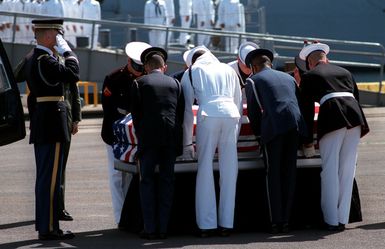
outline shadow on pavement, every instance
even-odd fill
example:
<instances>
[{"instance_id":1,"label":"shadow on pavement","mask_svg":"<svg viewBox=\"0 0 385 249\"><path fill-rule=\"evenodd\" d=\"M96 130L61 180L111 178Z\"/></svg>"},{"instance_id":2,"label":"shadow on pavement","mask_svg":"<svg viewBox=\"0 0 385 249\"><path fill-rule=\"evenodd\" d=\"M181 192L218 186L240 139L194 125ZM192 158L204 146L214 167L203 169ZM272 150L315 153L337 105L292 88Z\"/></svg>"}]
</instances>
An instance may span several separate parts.
<instances>
[{"instance_id":1,"label":"shadow on pavement","mask_svg":"<svg viewBox=\"0 0 385 249\"><path fill-rule=\"evenodd\" d=\"M365 224L367 225L358 226L357 228L368 230L380 230L385 229L385 222L380 222L382 223Z\"/></svg>"},{"instance_id":2,"label":"shadow on pavement","mask_svg":"<svg viewBox=\"0 0 385 249\"><path fill-rule=\"evenodd\" d=\"M122 248L171 248L179 248L187 246L192 246L225 245L241 246L251 243L279 243L305 241L314 241L321 240L330 233L325 231L309 229L303 230L296 230L286 234L273 236L266 233L235 233L228 237L223 238L221 237L199 238L192 235L185 235L171 236L165 240L144 240L139 238L137 234L120 231L115 228L110 230L104 230L80 233L76 233L76 237L72 240L56 241L47 241L33 240L23 241L5 244L0 245L1 248L15 248L19 249L38 248L88 248L92 249L111 248L117 249Z\"/></svg>"},{"instance_id":3,"label":"shadow on pavement","mask_svg":"<svg viewBox=\"0 0 385 249\"><path fill-rule=\"evenodd\" d=\"M13 223L7 224L1 224L0 226L0 230L7 229L15 228L19 227L32 225L35 224L35 221L33 220L29 221L26 221Z\"/></svg>"}]
</instances>

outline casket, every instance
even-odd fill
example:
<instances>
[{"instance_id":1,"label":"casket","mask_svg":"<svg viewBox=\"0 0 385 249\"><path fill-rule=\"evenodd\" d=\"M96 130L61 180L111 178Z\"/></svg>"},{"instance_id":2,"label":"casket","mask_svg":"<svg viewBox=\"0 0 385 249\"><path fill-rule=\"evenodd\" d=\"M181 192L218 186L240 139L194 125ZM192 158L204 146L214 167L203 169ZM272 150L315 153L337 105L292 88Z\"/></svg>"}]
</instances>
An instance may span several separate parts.
<instances>
[{"instance_id":1,"label":"casket","mask_svg":"<svg viewBox=\"0 0 385 249\"><path fill-rule=\"evenodd\" d=\"M114 134L117 141L113 146L113 148L115 159L114 165L115 169L128 172L135 173L137 172L137 168L135 164L135 155L137 151L137 139L133 125L131 113L121 119L116 121L113 126ZM264 167L262 158L259 150L260 148L256 137L253 133L247 115L247 106L243 105L243 114L241 118L241 127L237 145L238 149L238 165L239 169L245 169L260 168ZM178 157L175 167L175 172L181 172L196 171L197 165L195 160L179 160ZM299 156L297 163L297 167L320 167L321 163L320 157L306 158ZM315 106L315 122L316 124L319 107L317 103ZM195 117L196 117L198 106L193 105L193 111ZM218 169L218 163L216 157L214 160L214 169ZM195 132L196 118L194 118L194 136ZM195 142L195 137L193 137L193 141Z\"/></svg>"},{"instance_id":2,"label":"casket","mask_svg":"<svg viewBox=\"0 0 385 249\"><path fill-rule=\"evenodd\" d=\"M252 232L266 229L269 225L269 212L266 191L266 177L263 160L259 152L259 146L256 139L251 130L247 114L247 109L244 105L241 129L238 144L238 167L237 190L235 207L234 230ZM296 192L293 204L292 223L293 227L306 227L319 226L323 223L320 201L321 188L320 183L321 161L320 157L306 158L299 156L297 162ZM169 228L169 233L190 233L196 229L195 216L195 188L197 161L178 161L175 165L175 181L173 209L170 217ZM138 168L131 160L136 152L136 140L130 115L116 123L116 136L123 136L119 139L127 144L127 140L133 144L125 145L120 150L114 164L116 169L127 172L136 173ZM132 181L128 190L122 212L121 222L127 225L128 231L137 232L143 229L143 224L140 203L139 186L140 179L139 174L133 174ZM361 208L357 185L354 181L350 217L350 222L362 221ZM217 197L219 194L219 181L218 162L214 159L214 175ZM315 112L318 113L318 104L315 108ZM194 114L198 107L193 106ZM317 120L317 115L315 115L315 123Z\"/></svg>"}]
</instances>

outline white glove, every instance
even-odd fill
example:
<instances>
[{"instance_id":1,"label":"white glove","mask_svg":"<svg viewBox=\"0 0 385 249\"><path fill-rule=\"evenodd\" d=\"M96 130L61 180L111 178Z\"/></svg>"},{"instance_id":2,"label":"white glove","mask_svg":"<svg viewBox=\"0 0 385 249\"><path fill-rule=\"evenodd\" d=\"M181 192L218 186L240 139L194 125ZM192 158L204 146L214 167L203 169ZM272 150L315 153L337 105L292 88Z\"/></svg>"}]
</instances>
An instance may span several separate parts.
<instances>
[{"instance_id":1,"label":"white glove","mask_svg":"<svg viewBox=\"0 0 385 249\"><path fill-rule=\"evenodd\" d=\"M314 157L315 155L315 149L313 144L311 147L307 147L303 146L303 153L306 158Z\"/></svg>"},{"instance_id":2,"label":"white glove","mask_svg":"<svg viewBox=\"0 0 385 249\"><path fill-rule=\"evenodd\" d=\"M72 51L68 44L65 40L61 34L57 34L56 37L56 45L54 47L59 54L62 55L66 52Z\"/></svg>"},{"instance_id":3,"label":"white glove","mask_svg":"<svg viewBox=\"0 0 385 249\"><path fill-rule=\"evenodd\" d=\"M180 160L184 161L185 160L194 160L195 158L195 150L193 145L186 145L188 146L184 146L183 150L183 154L180 158Z\"/></svg>"}]
</instances>

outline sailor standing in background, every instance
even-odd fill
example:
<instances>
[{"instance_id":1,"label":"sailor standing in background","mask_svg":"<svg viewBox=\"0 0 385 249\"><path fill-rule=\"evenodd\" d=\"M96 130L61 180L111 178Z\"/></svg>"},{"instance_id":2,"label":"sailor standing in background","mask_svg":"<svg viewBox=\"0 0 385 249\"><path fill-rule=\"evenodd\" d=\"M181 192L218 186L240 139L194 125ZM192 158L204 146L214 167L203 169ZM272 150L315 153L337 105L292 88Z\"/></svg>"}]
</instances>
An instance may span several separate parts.
<instances>
[{"instance_id":1,"label":"sailor standing in background","mask_svg":"<svg viewBox=\"0 0 385 249\"><path fill-rule=\"evenodd\" d=\"M12 16L11 19L11 21L12 25L10 31L11 29L11 35L14 31L15 33L15 42L18 43L25 43L25 32L26 34L25 26L27 19L23 17L17 17L15 25L17 26L13 27L13 24L14 20ZM23 13L24 11L24 4L22 1L18 0L14 0L10 2L11 7L11 11L14 12Z\"/></svg>"},{"instance_id":2,"label":"sailor standing in background","mask_svg":"<svg viewBox=\"0 0 385 249\"><path fill-rule=\"evenodd\" d=\"M11 30L12 17L10 16L2 15L4 16L0 16L0 35L3 42L10 42L12 39L12 28ZM1 0L0 3L0 11L9 12L11 12L12 11L11 6L12 3L8 0Z\"/></svg>"},{"instance_id":3,"label":"sailor standing in background","mask_svg":"<svg viewBox=\"0 0 385 249\"><path fill-rule=\"evenodd\" d=\"M101 8L99 2L94 0L83 0L82 5L82 19L100 20L101 18ZM96 49L98 44L99 30L100 24L95 24L94 26L91 24L85 24L84 22L83 27L84 25L83 35L90 38L89 39L90 46L94 49ZM92 31L93 33L93 38L92 35Z\"/></svg>"},{"instance_id":4,"label":"sailor standing in background","mask_svg":"<svg viewBox=\"0 0 385 249\"><path fill-rule=\"evenodd\" d=\"M63 17L70 18L77 18L77 14L79 13L78 9L79 8L75 9L74 0L60 0L62 5L63 11ZM76 46L76 37L78 34L78 29L75 22L71 21L65 21L66 35L66 40L68 40L75 48Z\"/></svg>"},{"instance_id":5,"label":"sailor standing in background","mask_svg":"<svg viewBox=\"0 0 385 249\"><path fill-rule=\"evenodd\" d=\"M64 17L64 6L62 2L62 0L47 0L43 2L41 12L42 15L53 16L60 18ZM63 25L66 39L68 39L70 32L66 22Z\"/></svg>"},{"instance_id":6,"label":"sailor standing in background","mask_svg":"<svg viewBox=\"0 0 385 249\"><path fill-rule=\"evenodd\" d=\"M45 0L42 4L41 8L42 6L41 14L44 15L55 16L61 18L59 17L64 17L64 11L63 7L62 2L61 0ZM65 30L66 32L67 34L67 30Z\"/></svg>"},{"instance_id":7,"label":"sailor standing in background","mask_svg":"<svg viewBox=\"0 0 385 249\"><path fill-rule=\"evenodd\" d=\"M31 18L25 18L19 18L20 20L20 28L22 33L23 43L27 44L31 44L34 40L34 36L31 23ZM34 5L37 5L37 2L33 2L32 0L24 0L23 3L23 13L28 14L39 14L34 12L37 10Z\"/></svg>"},{"instance_id":8,"label":"sailor standing in background","mask_svg":"<svg viewBox=\"0 0 385 249\"><path fill-rule=\"evenodd\" d=\"M238 0L221 0L219 4L218 11L218 17L217 24L221 28L226 31L234 31L238 32L243 30L241 26L244 21L244 13L242 13L243 8L241 6ZM238 38L226 38L226 51L233 53L236 53L238 48L239 42Z\"/></svg>"},{"instance_id":9,"label":"sailor standing in background","mask_svg":"<svg viewBox=\"0 0 385 249\"><path fill-rule=\"evenodd\" d=\"M181 24L182 29L183 28L190 28L191 24L192 16L192 0L179 0L179 12ZM179 38L179 43L183 45L185 45L189 39L190 38L188 33L186 32L181 32Z\"/></svg>"},{"instance_id":10,"label":"sailor standing in background","mask_svg":"<svg viewBox=\"0 0 385 249\"><path fill-rule=\"evenodd\" d=\"M165 5L167 14L166 19L166 25L170 27L174 26L175 22L175 15L174 0L163 0L165 1ZM172 39L173 33L171 32L169 32L168 35L168 44Z\"/></svg>"},{"instance_id":11,"label":"sailor standing in background","mask_svg":"<svg viewBox=\"0 0 385 249\"><path fill-rule=\"evenodd\" d=\"M342 67L330 64L327 55L329 51L329 45L321 43L314 43L304 47L299 54L300 58L306 61L308 71L301 78L302 109L308 128L308 133L305 141L305 149L314 151L313 136L314 102L320 102L317 124L317 136L322 163L321 180L321 206L326 227L329 231L343 231L349 220L352 190L357 158L357 150L360 138L370 131L364 114L359 102L359 92L355 81L351 73Z\"/></svg>"},{"instance_id":12,"label":"sailor standing in background","mask_svg":"<svg viewBox=\"0 0 385 249\"><path fill-rule=\"evenodd\" d=\"M34 28L37 45L32 54L25 62L26 74L26 80L32 96L34 96L36 101L33 107L28 107L34 111L32 112L30 142L34 144L36 167L36 185L35 189L36 201L36 221L35 226L41 240L52 240L70 239L75 236L70 232L63 232L59 227L59 218L61 210L59 208L59 196L61 177L61 173L63 162L63 142L69 142L69 132L67 124L67 106L64 100L64 90L63 86L64 82L75 85L79 78L79 63L77 58L63 38L63 19L33 20ZM55 49L64 59L64 64L60 63L53 55Z\"/></svg>"},{"instance_id":13,"label":"sailor standing in background","mask_svg":"<svg viewBox=\"0 0 385 249\"><path fill-rule=\"evenodd\" d=\"M162 25L166 25L166 18L168 15L164 0L147 0L145 4L144 13L144 23L147 24ZM149 43L153 46L160 47L164 47L165 45L165 40L166 34L164 31L158 30L150 30L149 33Z\"/></svg>"},{"instance_id":14,"label":"sailor standing in background","mask_svg":"<svg viewBox=\"0 0 385 249\"><path fill-rule=\"evenodd\" d=\"M233 69L226 64L222 63L207 49L202 50L202 47L196 47L189 52L187 61L191 62L191 82L189 78L189 73L188 69L182 77L182 83L185 99L184 140L184 155L193 151L192 139L193 129L193 117L192 106L195 98L199 104L197 116L196 139L198 166L196 181L196 221L200 232L199 237L208 237L219 226L221 236L229 236L233 227L237 176L238 172L237 144L239 120L242 114L241 91L238 77ZM218 213L216 202L213 171L213 159L216 149L218 149L220 180L220 191Z\"/></svg>"},{"instance_id":15,"label":"sailor standing in background","mask_svg":"<svg viewBox=\"0 0 385 249\"><path fill-rule=\"evenodd\" d=\"M215 16L215 12L213 4L214 3L210 0L192 0L192 10L194 15L196 15L197 29L212 29L214 25ZM202 46L200 45L206 46L206 47L210 45L210 35L198 34L197 42L196 46Z\"/></svg>"},{"instance_id":16,"label":"sailor standing in background","mask_svg":"<svg viewBox=\"0 0 385 249\"><path fill-rule=\"evenodd\" d=\"M130 97L131 87L135 78L142 76L144 70L142 62L140 60L140 56L143 51L151 46L149 44L141 42L131 42L126 45L125 51L128 57L126 65L118 69L106 76L103 84L102 93L103 121L101 133L102 139L106 143L109 179L109 184L111 193L113 210L115 223L118 224L118 229L124 229L126 225L121 219L121 215L124 202L132 176L126 172L119 171L114 168L114 155L112 145L117 142L113 132L113 123L127 114L131 112Z\"/></svg>"}]
</instances>

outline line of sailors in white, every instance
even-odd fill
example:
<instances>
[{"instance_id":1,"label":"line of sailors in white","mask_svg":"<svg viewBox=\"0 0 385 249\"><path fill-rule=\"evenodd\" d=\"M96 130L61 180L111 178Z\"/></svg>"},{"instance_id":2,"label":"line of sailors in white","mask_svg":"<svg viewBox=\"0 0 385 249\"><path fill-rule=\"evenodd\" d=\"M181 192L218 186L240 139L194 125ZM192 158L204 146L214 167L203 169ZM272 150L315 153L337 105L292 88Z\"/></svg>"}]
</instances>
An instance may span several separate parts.
<instances>
[{"instance_id":1,"label":"line of sailors in white","mask_svg":"<svg viewBox=\"0 0 385 249\"><path fill-rule=\"evenodd\" d=\"M210 0L179 0L179 11L181 27L186 28L191 27L192 16L196 16L197 29L211 29L215 28L227 31L245 32L245 13L243 4L238 1L240 0L219 0L217 10L217 20L215 20L215 9L214 2ZM173 26L175 22L174 0L147 0L145 4L144 19L144 23L147 24ZM164 31L152 30L149 33L149 42L152 46L165 47L166 35ZM227 52L236 52L238 48L239 42L237 38L227 38L225 47ZM203 45L209 48L211 44L210 35L198 34L196 45ZM179 44L185 44L189 41L190 37L187 33L181 33L179 36Z\"/></svg>"},{"instance_id":2,"label":"line of sailors in white","mask_svg":"<svg viewBox=\"0 0 385 249\"><path fill-rule=\"evenodd\" d=\"M0 11L9 12L14 12L27 14L44 15L60 18L74 18L96 20L101 20L101 10L99 2L95 0L0 0ZM15 30L15 38L14 42L18 43L31 44L35 42L31 22L33 18L17 17L15 27L13 27L14 20L12 16L4 15L0 15L0 36L3 42L12 42L13 36L13 30ZM92 23L67 22L67 20L64 24L65 32L65 37L72 45L77 46L76 37L88 37L89 48L91 46L92 34ZM98 37L98 25L95 25L93 41L93 48L97 47Z\"/></svg>"}]
</instances>

